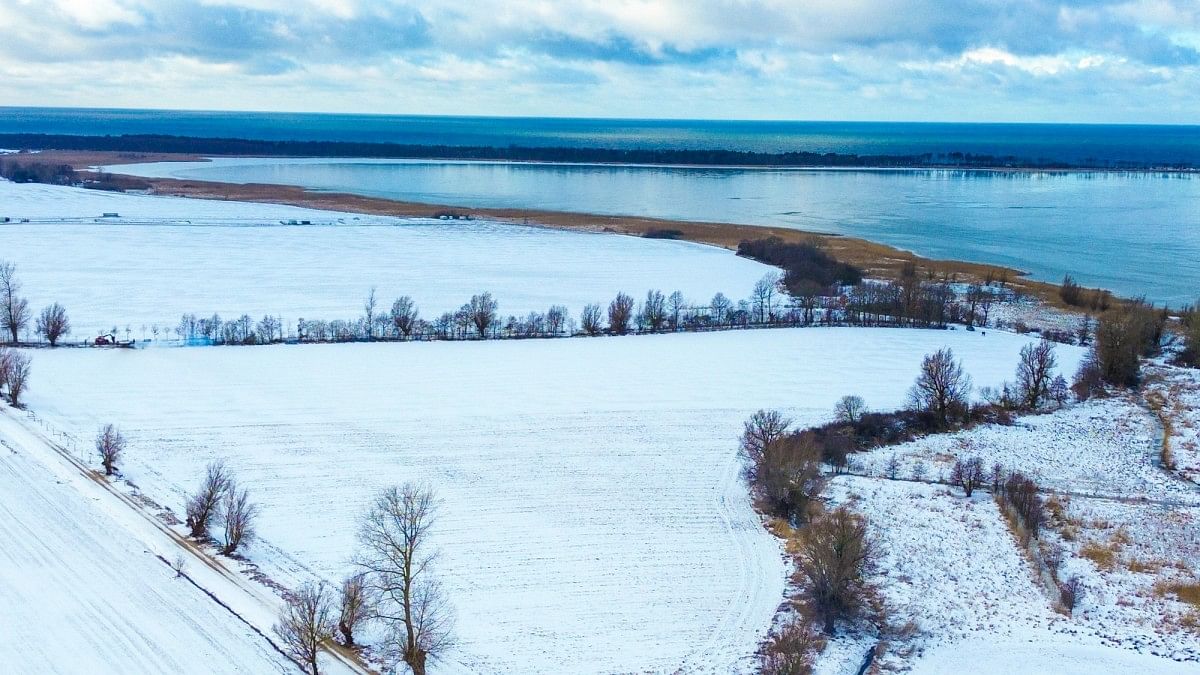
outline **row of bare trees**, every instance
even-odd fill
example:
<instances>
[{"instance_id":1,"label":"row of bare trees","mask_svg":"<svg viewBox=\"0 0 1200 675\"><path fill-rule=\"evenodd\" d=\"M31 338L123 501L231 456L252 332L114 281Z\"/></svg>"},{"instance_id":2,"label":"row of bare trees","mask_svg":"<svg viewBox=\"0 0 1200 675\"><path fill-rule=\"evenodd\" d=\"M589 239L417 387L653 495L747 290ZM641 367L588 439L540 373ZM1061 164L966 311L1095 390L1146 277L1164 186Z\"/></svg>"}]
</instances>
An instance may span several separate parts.
<instances>
[{"instance_id":1,"label":"row of bare trees","mask_svg":"<svg viewBox=\"0 0 1200 675\"><path fill-rule=\"evenodd\" d=\"M415 675L425 675L428 659L437 656L453 643L454 616L445 593L435 573L437 554L430 540L439 504L431 489L411 483L385 489L372 502L362 520L358 535L360 550L353 560L356 571L344 579L339 589L308 583L289 595L274 629L287 651L313 675L319 674L318 655L326 643L336 640L349 649L356 646L355 635L367 621L382 625L384 637L383 659L391 665L405 662Z\"/></svg>"},{"instance_id":2,"label":"row of bare trees","mask_svg":"<svg viewBox=\"0 0 1200 675\"><path fill-rule=\"evenodd\" d=\"M0 260L0 327L11 344L17 344L22 331L26 330L32 318L28 300L20 295L22 285L17 277L15 264ZM35 329L38 335L42 335L53 348L63 336L70 333L70 324L65 308L56 302L43 309L36 318Z\"/></svg>"}]
</instances>

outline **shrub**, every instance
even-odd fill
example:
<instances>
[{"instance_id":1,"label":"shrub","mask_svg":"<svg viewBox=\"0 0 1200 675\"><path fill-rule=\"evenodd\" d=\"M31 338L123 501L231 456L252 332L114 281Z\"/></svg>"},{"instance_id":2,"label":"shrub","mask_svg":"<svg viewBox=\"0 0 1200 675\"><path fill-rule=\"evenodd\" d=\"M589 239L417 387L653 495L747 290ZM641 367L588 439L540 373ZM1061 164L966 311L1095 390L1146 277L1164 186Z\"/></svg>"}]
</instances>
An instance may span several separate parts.
<instances>
[{"instance_id":1,"label":"shrub","mask_svg":"<svg viewBox=\"0 0 1200 675\"><path fill-rule=\"evenodd\" d=\"M737 251L738 255L783 268L785 272L782 282L791 294L798 294L805 282L815 283L823 287L835 284L856 285L862 281L862 271L854 266L836 260L814 243L787 243L777 236L764 239L740 242Z\"/></svg>"},{"instance_id":2,"label":"shrub","mask_svg":"<svg viewBox=\"0 0 1200 675\"><path fill-rule=\"evenodd\" d=\"M644 232L642 236L645 238L658 239L664 239L675 240L680 238L684 234L681 230L668 228L652 228Z\"/></svg>"},{"instance_id":3,"label":"shrub","mask_svg":"<svg viewBox=\"0 0 1200 675\"><path fill-rule=\"evenodd\" d=\"M793 620L781 627L772 635L763 649L760 664L760 675L807 675L811 673L814 656L820 651L821 640L804 620Z\"/></svg>"},{"instance_id":4,"label":"shrub","mask_svg":"<svg viewBox=\"0 0 1200 675\"><path fill-rule=\"evenodd\" d=\"M866 521L843 507L814 519L803 531L796 559L797 572L804 582L804 592L811 608L821 621L826 634L834 634L837 621L856 618L863 609L868 590L865 575L877 554L876 544L868 534Z\"/></svg>"},{"instance_id":5,"label":"shrub","mask_svg":"<svg viewBox=\"0 0 1200 675\"><path fill-rule=\"evenodd\" d=\"M976 456L965 460L961 459L957 460L953 466L950 478L951 482L963 489L967 497L971 497L974 490L985 483L986 477L984 466L982 460Z\"/></svg>"},{"instance_id":6,"label":"shrub","mask_svg":"<svg viewBox=\"0 0 1200 675\"><path fill-rule=\"evenodd\" d=\"M1066 580L1059 582L1058 585L1061 605L1070 615L1074 610L1082 600L1085 592L1085 588L1081 579L1077 576L1072 576Z\"/></svg>"}]
</instances>

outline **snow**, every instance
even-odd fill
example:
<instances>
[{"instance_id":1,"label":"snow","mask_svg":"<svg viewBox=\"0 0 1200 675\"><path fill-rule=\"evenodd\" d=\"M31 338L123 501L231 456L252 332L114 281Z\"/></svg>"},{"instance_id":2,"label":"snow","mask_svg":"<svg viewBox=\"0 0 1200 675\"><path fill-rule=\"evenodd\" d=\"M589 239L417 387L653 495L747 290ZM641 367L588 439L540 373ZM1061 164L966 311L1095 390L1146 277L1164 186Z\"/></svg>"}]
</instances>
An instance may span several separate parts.
<instances>
[{"instance_id":1,"label":"snow","mask_svg":"<svg viewBox=\"0 0 1200 675\"><path fill-rule=\"evenodd\" d=\"M84 478L81 485L49 468L16 439L27 436L9 415L17 414L0 404L0 546L0 649L7 672L31 674L104 672L239 673L296 672L292 663L273 650L265 640L155 557L170 550L137 537L114 517L97 486Z\"/></svg>"},{"instance_id":2,"label":"snow","mask_svg":"<svg viewBox=\"0 0 1200 675\"><path fill-rule=\"evenodd\" d=\"M991 495L978 492L968 499L958 490L944 486L843 475L832 480L825 493L831 505L847 505L866 517L882 554L870 578L882 594L888 624L908 634L892 638L881 663L911 666L914 673L1009 672L1019 663L1021 672L1085 672L1073 668L1102 666L1103 672L1192 673L1200 656L1200 636L1179 624L1191 607L1152 591L1157 578L1190 579L1196 570L1177 570L1177 562L1192 567L1200 551L1196 509L1174 509L1078 497L1071 498L1068 512L1079 521L1082 536L1066 542L1048 527L1042 542L1067 547L1060 578L1080 575L1085 585L1083 600L1070 617L1053 611L1054 599L1035 582L1034 568L1007 527ZM862 634L847 633L834 639L818 662L817 673L854 673L870 640ZM1126 538L1115 570L1099 572L1078 553L1085 540L1106 539L1119 529ZM1160 561L1160 569L1136 572L1127 568L1132 560Z\"/></svg>"},{"instance_id":3,"label":"snow","mask_svg":"<svg viewBox=\"0 0 1200 675\"><path fill-rule=\"evenodd\" d=\"M487 291L499 300L501 314L522 315L562 303L576 317L586 303L606 303L621 290L640 299L648 289L679 290L696 304L706 304L716 291L735 299L748 296L754 282L773 269L717 248L684 242L555 230L483 221L450 221L393 218L307 210L287 206L115 193L56 186L16 184L0 180L0 214L15 222L0 225L0 258L15 263L33 309L58 301L68 309L75 339L85 339L115 326L135 339L154 338L152 327L173 330L182 314L261 317L266 314L283 316L285 330L294 330L297 319L350 319L359 316L369 288L377 285L381 307L385 312L395 297L411 294L426 319L459 307L474 294ZM311 225L280 225L290 220L311 220ZM105 212L120 213L120 218L99 218Z\"/></svg>"},{"instance_id":4,"label":"snow","mask_svg":"<svg viewBox=\"0 0 1200 675\"><path fill-rule=\"evenodd\" d=\"M1164 413L1170 424L1169 442L1176 472L1182 477L1194 483L1200 484L1200 370L1189 368L1179 368L1156 365L1148 368L1147 383L1148 396L1159 395L1164 404Z\"/></svg>"},{"instance_id":5,"label":"snow","mask_svg":"<svg viewBox=\"0 0 1200 675\"><path fill-rule=\"evenodd\" d=\"M915 634L908 646L916 655L932 646L982 635L997 636L1027 635L1031 630L1044 630L1055 620L1040 589L1034 585L1029 569L990 496L979 492L969 499L954 495L946 487L857 477L842 476L832 480L825 493L831 505L848 504L867 518L882 555L871 581L878 586L886 604L887 621L896 627L911 623Z\"/></svg>"},{"instance_id":6,"label":"snow","mask_svg":"<svg viewBox=\"0 0 1200 675\"><path fill-rule=\"evenodd\" d=\"M749 503L734 449L742 421L759 407L780 407L804 425L826 420L837 398L853 391L880 408L899 407L925 353L950 345L978 384L996 384L1009 375L1026 338L996 331L980 332L845 328L812 328L544 341L320 345L138 350L39 350L27 403L84 449L100 423L116 422L131 440L124 476L152 498L179 511L184 492L193 488L207 462L224 456L263 507L260 541L248 553L267 575L288 586L315 574L332 581L348 570L357 518L377 489L409 480L429 482L444 502L438 528L441 572L458 612L460 646L448 657L454 665L476 672L726 672L750 669L754 652L782 600L786 570L779 543L765 532Z\"/></svg>"},{"instance_id":7,"label":"snow","mask_svg":"<svg viewBox=\"0 0 1200 675\"><path fill-rule=\"evenodd\" d=\"M1178 662L1103 645L1062 643L1039 640L1027 642L1008 642L980 639L936 648L916 663L911 671L912 675L949 675L967 672L977 675L1008 675L1017 672L1033 675L1095 675L1099 673L1121 673L1125 675L1183 675L1197 672L1195 664Z\"/></svg>"},{"instance_id":8,"label":"snow","mask_svg":"<svg viewBox=\"0 0 1200 675\"><path fill-rule=\"evenodd\" d=\"M916 441L855 456L855 461L867 472L881 474L893 454L900 461L899 476L909 477L917 461L924 462L928 477L948 476L956 458L980 457L988 469L998 462L1007 470L1018 470L1036 479L1040 486L1062 491L1132 498L1177 500L1200 504L1200 495L1194 486L1161 469L1159 458L1161 430L1154 416L1128 394L1108 399L1095 399L1050 413L1020 417L1013 426L987 425L957 433L924 437Z\"/></svg>"}]
</instances>

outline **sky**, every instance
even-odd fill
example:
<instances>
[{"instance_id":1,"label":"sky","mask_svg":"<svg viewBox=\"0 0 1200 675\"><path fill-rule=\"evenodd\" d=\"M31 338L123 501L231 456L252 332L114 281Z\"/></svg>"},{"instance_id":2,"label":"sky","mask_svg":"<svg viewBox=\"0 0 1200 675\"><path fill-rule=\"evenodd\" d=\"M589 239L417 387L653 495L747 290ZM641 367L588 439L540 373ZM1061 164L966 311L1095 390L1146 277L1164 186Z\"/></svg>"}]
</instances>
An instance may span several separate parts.
<instances>
[{"instance_id":1,"label":"sky","mask_svg":"<svg viewBox=\"0 0 1200 675\"><path fill-rule=\"evenodd\" d=\"M1168 123L1200 124L1200 0L585 0L422 0L0 0L0 105L386 113L660 118Z\"/></svg>"}]
</instances>

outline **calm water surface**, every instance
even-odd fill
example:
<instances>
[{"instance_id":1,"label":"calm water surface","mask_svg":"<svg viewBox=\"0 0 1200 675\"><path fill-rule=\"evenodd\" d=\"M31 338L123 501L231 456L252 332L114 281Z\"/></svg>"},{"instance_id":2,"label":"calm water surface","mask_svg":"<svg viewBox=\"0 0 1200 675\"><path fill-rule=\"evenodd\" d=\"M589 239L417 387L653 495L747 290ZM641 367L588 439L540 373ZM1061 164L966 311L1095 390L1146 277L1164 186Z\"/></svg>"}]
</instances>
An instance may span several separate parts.
<instances>
[{"instance_id":1,"label":"calm water surface","mask_svg":"<svg viewBox=\"0 0 1200 675\"><path fill-rule=\"evenodd\" d=\"M419 202L484 207L510 207L781 226L857 236L901 247L927 256L997 263L1028 271L1038 278L1057 282L1068 272L1084 283L1110 288L1122 295L1140 295L1176 306L1200 298L1200 177L1186 174L920 171L877 171L708 169L385 160L221 159L212 162L123 166L121 172L238 183L255 182L294 185Z\"/></svg>"}]
</instances>

